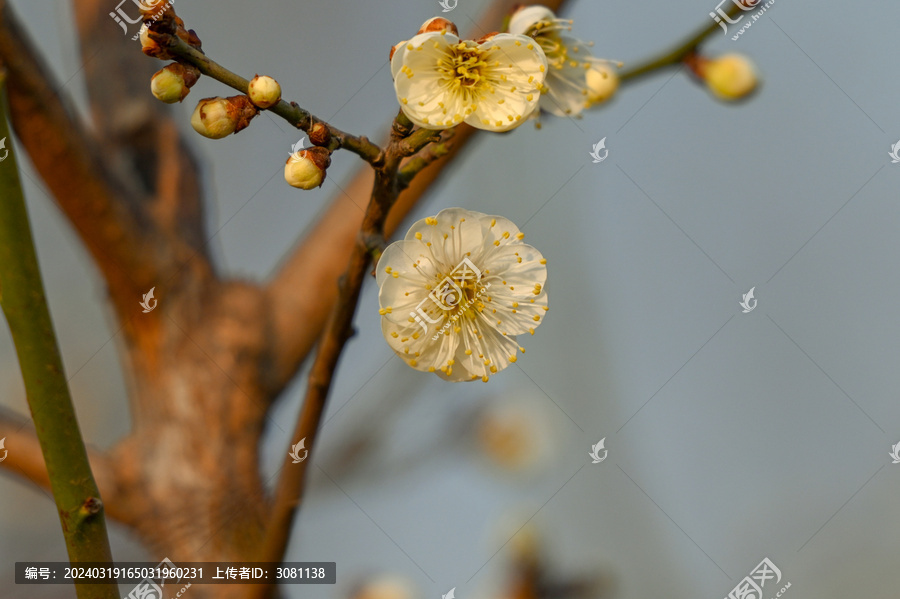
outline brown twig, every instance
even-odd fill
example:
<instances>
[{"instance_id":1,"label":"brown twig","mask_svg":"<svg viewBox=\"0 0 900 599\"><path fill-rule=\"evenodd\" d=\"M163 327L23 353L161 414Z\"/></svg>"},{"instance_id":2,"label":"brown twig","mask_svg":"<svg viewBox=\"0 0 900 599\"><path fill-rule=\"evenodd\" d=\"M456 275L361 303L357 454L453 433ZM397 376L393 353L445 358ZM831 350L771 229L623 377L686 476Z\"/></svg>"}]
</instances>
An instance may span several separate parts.
<instances>
[{"instance_id":1,"label":"brown twig","mask_svg":"<svg viewBox=\"0 0 900 599\"><path fill-rule=\"evenodd\" d=\"M402 116L398 116L394 124L391 142L386 149L384 163L375 169L375 178L368 207L346 270L340 281L337 302L332 310L319 343L319 348L309 376L308 385L301 412L294 434L295 439L306 439L307 447L313 447L339 358L352 330L352 323L363 281L366 277L372 257L370 245L373 238L383 238L387 215L399 196L398 172L403 157L417 152L433 141L437 132L421 129L406 135L408 129ZM271 516L260 555L260 561L280 561L286 549L296 508L303 495L309 459L297 465L287 462L277 484ZM260 587L259 599L272 590Z\"/></svg>"},{"instance_id":2,"label":"brown twig","mask_svg":"<svg viewBox=\"0 0 900 599\"><path fill-rule=\"evenodd\" d=\"M357 137L343 131L319 119L293 102L282 100L277 104L268 109L282 118L292 125L308 133L318 122L328 126L331 139L326 147L333 151L339 148L344 148L358 155L370 164L378 166L382 159L382 149L370 141L365 136ZM248 93L249 81L233 72L223 67L175 35L150 31L150 37L180 61L194 66L202 73L244 94Z\"/></svg>"},{"instance_id":3,"label":"brown twig","mask_svg":"<svg viewBox=\"0 0 900 599\"><path fill-rule=\"evenodd\" d=\"M437 160L447 155L452 149L456 130L455 128L444 131L439 139L424 148L418 152L402 165L398 174L400 190L406 189L414 178L423 170Z\"/></svg>"}]
</instances>

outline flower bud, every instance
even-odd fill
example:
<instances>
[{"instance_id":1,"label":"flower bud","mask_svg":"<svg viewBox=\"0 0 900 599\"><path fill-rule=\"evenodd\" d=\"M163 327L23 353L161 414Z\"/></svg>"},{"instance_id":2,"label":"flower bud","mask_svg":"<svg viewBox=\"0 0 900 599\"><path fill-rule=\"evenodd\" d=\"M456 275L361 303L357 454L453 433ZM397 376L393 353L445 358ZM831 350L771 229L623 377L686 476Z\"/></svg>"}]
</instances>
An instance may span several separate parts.
<instances>
[{"instance_id":1,"label":"flower bud","mask_svg":"<svg viewBox=\"0 0 900 599\"><path fill-rule=\"evenodd\" d=\"M619 83L619 79L615 70L610 66L606 64L596 64L586 71L586 82L588 94L587 100L589 105L601 103L609 99L617 90Z\"/></svg>"},{"instance_id":2,"label":"flower bud","mask_svg":"<svg viewBox=\"0 0 900 599\"><path fill-rule=\"evenodd\" d=\"M280 86L276 80L270 77L257 75L250 81L248 94L250 99L253 104L260 108L265 109L275 105L280 101L282 91Z\"/></svg>"},{"instance_id":3,"label":"flower bud","mask_svg":"<svg viewBox=\"0 0 900 599\"><path fill-rule=\"evenodd\" d=\"M232 133L236 133L248 126L250 121L258 112L247 96L240 95L227 98L214 97L200 100L191 118L191 123L194 129L203 136L213 139L220 139Z\"/></svg>"},{"instance_id":4,"label":"flower bud","mask_svg":"<svg viewBox=\"0 0 900 599\"><path fill-rule=\"evenodd\" d=\"M142 50L145 55L163 60L174 60L176 57L169 53L165 47L159 44L150 37L150 26L154 32L161 34L174 35L195 49L200 50L202 45L201 41L194 30L185 29L183 20L177 16L169 3L164 10L152 12L153 16L145 19L139 32Z\"/></svg>"},{"instance_id":5,"label":"flower bud","mask_svg":"<svg viewBox=\"0 0 900 599\"><path fill-rule=\"evenodd\" d=\"M322 185L326 175L326 170L330 164L330 152L324 148L313 147L306 150L301 150L295 153L287 160L284 171L284 177L287 183L293 187L309 190Z\"/></svg>"},{"instance_id":6,"label":"flower bud","mask_svg":"<svg viewBox=\"0 0 900 599\"><path fill-rule=\"evenodd\" d=\"M459 34L457 27L453 22L442 17L433 17L425 22L419 29L418 34L436 31L444 31L452 34L458 36Z\"/></svg>"},{"instance_id":7,"label":"flower bud","mask_svg":"<svg viewBox=\"0 0 900 599\"><path fill-rule=\"evenodd\" d=\"M752 62L744 56L737 54L728 54L720 57L702 62L699 66L698 71L712 93L719 98L728 101L740 99L747 96L756 88L758 81L756 70Z\"/></svg>"},{"instance_id":8,"label":"flower bud","mask_svg":"<svg viewBox=\"0 0 900 599\"><path fill-rule=\"evenodd\" d=\"M151 82L151 91L156 98L165 103L172 103L181 102L188 94L191 88L199 78L200 72L193 66L174 63L168 65L153 75Z\"/></svg>"},{"instance_id":9,"label":"flower bud","mask_svg":"<svg viewBox=\"0 0 900 599\"><path fill-rule=\"evenodd\" d=\"M143 24L140 29L139 33L139 37L141 44L143 53L148 56L158 58L161 60L168 60L174 58L158 44L150 38L148 25Z\"/></svg>"},{"instance_id":10,"label":"flower bud","mask_svg":"<svg viewBox=\"0 0 900 599\"><path fill-rule=\"evenodd\" d=\"M327 146L331 140L331 134L328 126L321 122L317 122L309 129L308 133L309 139L312 144L316 146Z\"/></svg>"}]
</instances>

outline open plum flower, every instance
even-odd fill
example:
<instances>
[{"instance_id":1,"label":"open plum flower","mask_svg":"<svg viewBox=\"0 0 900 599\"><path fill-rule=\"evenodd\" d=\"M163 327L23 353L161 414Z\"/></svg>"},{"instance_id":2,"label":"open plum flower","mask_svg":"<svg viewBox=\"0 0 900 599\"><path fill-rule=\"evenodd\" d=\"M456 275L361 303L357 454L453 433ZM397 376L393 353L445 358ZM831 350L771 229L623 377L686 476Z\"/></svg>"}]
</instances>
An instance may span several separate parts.
<instances>
[{"instance_id":1,"label":"open plum flower","mask_svg":"<svg viewBox=\"0 0 900 599\"><path fill-rule=\"evenodd\" d=\"M533 39L523 35L495 34L479 40L462 40L449 30L423 32L396 46L391 61L391 70L398 99L405 115L415 124L429 129L446 129L465 122L477 128L495 131L506 131L519 125L537 108L547 69L547 61L543 52Z\"/></svg>"},{"instance_id":2,"label":"open plum flower","mask_svg":"<svg viewBox=\"0 0 900 599\"><path fill-rule=\"evenodd\" d=\"M558 116L577 115L592 104L603 101L611 95L617 86L618 80L611 61L593 56L589 49L594 44L584 42L568 34L571 28L572 21L560 19L547 7L536 5L521 8L510 17L509 33L531 37L543 51L548 61L548 73L539 105L540 109Z\"/></svg>"},{"instance_id":3,"label":"open plum flower","mask_svg":"<svg viewBox=\"0 0 900 599\"><path fill-rule=\"evenodd\" d=\"M526 351L516 342L516 336L527 333L534 334L549 308L545 285L547 276L546 261L538 250L522 241L524 234L508 219L452 207L415 223L403 239L388 246L380 258L376 270L383 333L391 348L414 369L435 373L449 381L488 380L491 374L499 372L517 360L517 351Z\"/></svg>"}]
</instances>

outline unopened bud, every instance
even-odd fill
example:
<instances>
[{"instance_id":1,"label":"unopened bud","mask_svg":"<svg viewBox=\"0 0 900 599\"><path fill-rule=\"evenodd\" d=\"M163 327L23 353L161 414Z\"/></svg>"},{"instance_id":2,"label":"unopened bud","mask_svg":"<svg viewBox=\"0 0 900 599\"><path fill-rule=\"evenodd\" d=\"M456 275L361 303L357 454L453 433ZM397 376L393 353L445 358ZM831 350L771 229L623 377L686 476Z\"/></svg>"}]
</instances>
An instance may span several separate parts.
<instances>
[{"instance_id":1,"label":"unopened bud","mask_svg":"<svg viewBox=\"0 0 900 599\"><path fill-rule=\"evenodd\" d=\"M195 49L200 50L202 45L201 41L194 30L187 30L184 26L184 21L174 13L170 3L165 6L165 10L149 9L151 16L145 16L144 21L139 33L143 53L148 56L164 60L174 60L176 57L169 53L167 49L152 39L150 35L150 26L155 33L170 35L174 33L177 37ZM141 9L143 14L145 9Z\"/></svg>"},{"instance_id":2,"label":"unopened bud","mask_svg":"<svg viewBox=\"0 0 900 599\"><path fill-rule=\"evenodd\" d=\"M143 53L148 56L158 58L162 60L165 60L173 58L160 45L150 38L149 33L149 29L146 24L141 26L139 39L141 43Z\"/></svg>"},{"instance_id":3,"label":"unopened bud","mask_svg":"<svg viewBox=\"0 0 900 599\"><path fill-rule=\"evenodd\" d=\"M270 77L257 75L250 81L248 94L250 99L257 107L265 109L275 105L280 101L282 91L280 86L276 80Z\"/></svg>"},{"instance_id":4,"label":"unopened bud","mask_svg":"<svg viewBox=\"0 0 900 599\"><path fill-rule=\"evenodd\" d=\"M321 122L316 122L310 129L308 132L308 136L311 143L316 146L327 146L331 140L331 134L328 126Z\"/></svg>"},{"instance_id":5,"label":"unopened bud","mask_svg":"<svg viewBox=\"0 0 900 599\"><path fill-rule=\"evenodd\" d=\"M194 66L174 63L165 67L153 75L151 82L151 91L156 98L165 103L172 103L181 102L188 94L191 88L199 78L200 72Z\"/></svg>"},{"instance_id":6,"label":"unopened bud","mask_svg":"<svg viewBox=\"0 0 900 599\"><path fill-rule=\"evenodd\" d=\"M441 17L433 17L425 22L420 28L418 34L437 31L438 32L445 31L454 35L458 36L459 34L457 27L453 22Z\"/></svg>"},{"instance_id":7,"label":"unopened bud","mask_svg":"<svg viewBox=\"0 0 900 599\"><path fill-rule=\"evenodd\" d=\"M284 177L287 183L293 187L308 190L321 186L326 176L326 170L330 164L330 152L324 148L313 147L295 153L287 160L284 171Z\"/></svg>"},{"instance_id":8,"label":"unopened bud","mask_svg":"<svg viewBox=\"0 0 900 599\"><path fill-rule=\"evenodd\" d=\"M717 58L701 62L698 71L712 93L720 99L731 101L745 97L756 88L758 81L756 70L752 62L744 56L737 54L728 54Z\"/></svg>"},{"instance_id":9,"label":"unopened bud","mask_svg":"<svg viewBox=\"0 0 900 599\"><path fill-rule=\"evenodd\" d=\"M610 98L617 90L619 83L619 79L615 70L610 66L606 64L597 64L586 71L586 82L588 94L588 105L591 105L604 102Z\"/></svg>"},{"instance_id":10,"label":"unopened bud","mask_svg":"<svg viewBox=\"0 0 900 599\"><path fill-rule=\"evenodd\" d=\"M215 97L200 100L191 118L191 123L194 129L203 136L213 139L220 139L245 128L258 111L246 96L235 96L228 98Z\"/></svg>"}]
</instances>

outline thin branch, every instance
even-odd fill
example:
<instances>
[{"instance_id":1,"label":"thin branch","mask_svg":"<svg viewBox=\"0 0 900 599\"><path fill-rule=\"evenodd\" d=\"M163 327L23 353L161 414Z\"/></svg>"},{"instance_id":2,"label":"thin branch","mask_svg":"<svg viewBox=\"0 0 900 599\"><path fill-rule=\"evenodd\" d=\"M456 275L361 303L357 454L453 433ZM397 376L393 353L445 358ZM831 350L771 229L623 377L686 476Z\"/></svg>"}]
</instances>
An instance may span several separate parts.
<instances>
[{"instance_id":1,"label":"thin branch","mask_svg":"<svg viewBox=\"0 0 900 599\"><path fill-rule=\"evenodd\" d=\"M0 467L12 473L21 475L33 484L50 491L50 481L46 465L42 456L39 441L27 418L20 416L5 408L0 408L0 438L6 439L5 445L8 452L7 457L0 463ZM120 494L112 461L106 452L88 446L89 461L103 498L107 516L127 523L129 515L123 511L123 507L117 500Z\"/></svg>"},{"instance_id":2,"label":"thin branch","mask_svg":"<svg viewBox=\"0 0 900 599\"><path fill-rule=\"evenodd\" d=\"M418 152L402 166L399 172L399 187L404 190L417 175L428 166L449 153L453 147L453 141L456 130L456 127L443 132L439 139Z\"/></svg>"},{"instance_id":3,"label":"thin branch","mask_svg":"<svg viewBox=\"0 0 900 599\"><path fill-rule=\"evenodd\" d=\"M687 57L694 53L700 45L711 35L720 29L720 25L713 20L709 25L702 27L669 50L640 63L635 67L627 69L619 74L620 82L633 81L662 69L678 65ZM726 12L731 18L743 10L735 3Z\"/></svg>"},{"instance_id":4,"label":"thin branch","mask_svg":"<svg viewBox=\"0 0 900 599\"><path fill-rule=\"evenodd\" d=\"M295 439L306 439L308 447L314 447L316 437L339 358L352 330L352 323L363 282L367 275L371 261L370 240L383 235L388 213L398 197L397 174L403 154L413 148L421 149L435 133L417 131L404 139L405 127L395 124L391 142L386 150L384 164L375 169L375 178L368 207L345 273L341 278L338 299L330 315L319 343L319 348L309 376L308 385L301 412L294 434ZM305 487L307 467L311 460L306 460L297 465L287 462L278 481L270 519L267 525L267 532L259 557L260 561L280 562L286 549L295 513ZM272 592L273 587L260 586L253 597L260 599Z\"/></svg>"},{"instance_id":5,"label":"thin branch","mask_svg":"<svg viewBox=\"0 0 900 599\"><path fill-rule=\"evenodd\" d=\"M94 479L73 406L41 279L15 156L8 156L0 168L0 187L4 194L0 204L0 305L6 317L19 359L29 406L46 467L71 562L112 562L101 497ZM75 585L79 599L115 599L119 598L117 585L79 583ZM9 136L6 98L2 91L4 80L0 86L0 137Z\"/></svg>"},{"instance_id":6,"label":"thin branch","mask_svg":"<svg viewBox=\"0 0 900 599\"><path fill-rule=\"evenodd\" d=\"M326 147L333 151L339 148L344 148L358 155L370 164L377 165L382 159L382 149L370 141L365 136L357 137L342 131L316 117L295 103L283 100L268 109L282 118L292 125L308 133L316 123L322 123L328 127L332 139ZM244 94L248 93L249 81L237 74L223 67L181 39L176 35L151 31L151 38L166 49L169 54L177 57L179 61L194 66L202 73Z\"/></svg>"}]
</instances>

